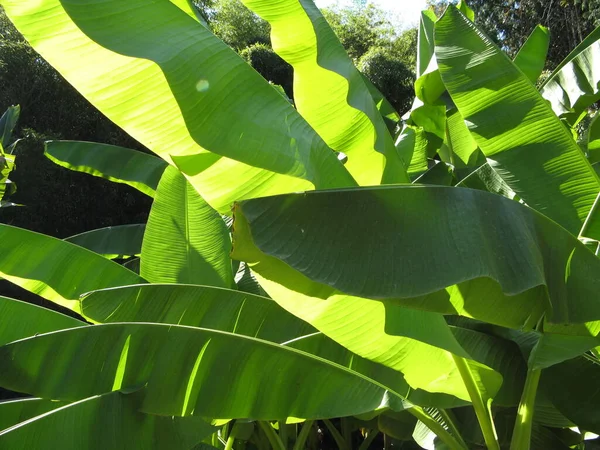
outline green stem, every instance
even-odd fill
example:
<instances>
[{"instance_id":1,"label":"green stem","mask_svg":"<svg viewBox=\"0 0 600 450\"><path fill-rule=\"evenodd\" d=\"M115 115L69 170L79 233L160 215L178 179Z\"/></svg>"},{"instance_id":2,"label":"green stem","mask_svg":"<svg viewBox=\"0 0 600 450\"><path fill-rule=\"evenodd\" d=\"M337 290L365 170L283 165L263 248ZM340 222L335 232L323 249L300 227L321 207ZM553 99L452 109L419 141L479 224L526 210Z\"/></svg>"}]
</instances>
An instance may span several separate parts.
<instances>
[{"instance_id":1,"label":"green stem","mask_svg":"<svg viewBox=\"0 0 600 450\"><path fill-rule=\"evenodd\" d=\"M347 444L344 438L340 432L337 429L329 420L325 419L323 421L335 440L339 450L347 450L348 448Z\"/></svg>"},{"instance_id":2,"label":"green stem","mask_svg":"<svg viewBox=\"0 0 600 450\"><path fill-rule=\"evenodd\" d=\"M258 450L270 450L269 447L269 443L264 433L262 433L259 429L255 429L250 439L250 442L254 444Z\"/></svg>"},{"instance_id":3,"label":"green stem","mask_svg":"<svg viewBox=\"0 0 600 450\"><path fill-rule=\"evenodd\" d=\"M491 413L480 394L472 374L464 358L453 355L452 356L462 378L470 398L478 420L486 445L489 450L500 450L499 444Z\"/></svg>"},{"instance_id":4,"label":"green stem","mask_svg":"<svg viewBox=\"0 0 600 450\"><path fill-rule=\"evenodd\" d=\"M286 450L286 449L281 440L269 422L261 421L257 421L258 424L265 434L270 443L273 450Z\"/></svg>"},{"instance_id":5,"label":"green stem","mask_svg":"<svg viewBox=\"0 0 600 450\"><path fill-rule=\"evenodd\" d=\"M367 450L374 439L379 433L379 430L375 429L371 430L369 430L367 436L361 444L358 450Z\"/></svg>"},{"instance_id":6,"label":"green stem","mask_svg":"<svg viewBox=\"0 0 600 450\"><path fill-rule=\"evenodd\" d=\"M351 449L352 445L352 431L350 425L350 423L347 418L341 418L340 420L342 432L342 434L346 443L348 449Z\"/></svg>"},{"instance_id":7,"label":"green stem","mask_svg":"<svg viewBox=\"0 0 600 450\"><path fill-rule=\"evenodd\" d=\"M458 428L455 423L455 418L451 411L447 411L443 409L437 409L438 412L448 426L451 433L458 441L464 448L468 448L468 446L464 440Z\"/></svg>"},{"instance_id":8,"label":"green stem","mask_svg":"<svg viewBox=\"0 0 600 450\"><path fill-rule=\"evenodd\" d=\"M406 410L419 420L428 428L443 442L448 446L449 450L468 450L467 446L462 444L439 423L428 414L421 408L416 406L413 406Z\"/></svg>"},{"instance_id":9,"label":"green stem","mask_svg":"<svg viewBox=\"0 0 600 450\"><path fill-rule=\"evenodd\" d=\"M226 442L226 444L224 450L232 450L235 440L235 438L231 433Z\"/></svg>"},{"instance_id":10,"label":"green stem","mask_svg":"<svg viewBox=\"0 0 600 450\"><path fill-rule=\"evenodd\" d=\"M279 435L279 437L283 444L286 449L287 449L288 441L287 425L286 425L285 421L278 421Z\"/></svg>"},{"instance_id":11,"label":"green stem","mask_svg":"<svg viewBox=\"0 0 600 450\"><path fill-rule=\"evenodd\" d=\"M294 445L293 450L304 450L306 441L307 440L313 425L315 421L311 420L307 420L303 425Z\"/></svg>"},{"instance_id":12,"label":"green stem","mask_svg":"<svg viewBox=\"0 0 600 450\"><path fill-rule=\"evenodd\" d=\"M529 450L531 441L532 421L537 390L541 373L541 369L529 369L527 373L525 384L519 406L512 437L510 450Z\"/></svg>"}]
</instances>

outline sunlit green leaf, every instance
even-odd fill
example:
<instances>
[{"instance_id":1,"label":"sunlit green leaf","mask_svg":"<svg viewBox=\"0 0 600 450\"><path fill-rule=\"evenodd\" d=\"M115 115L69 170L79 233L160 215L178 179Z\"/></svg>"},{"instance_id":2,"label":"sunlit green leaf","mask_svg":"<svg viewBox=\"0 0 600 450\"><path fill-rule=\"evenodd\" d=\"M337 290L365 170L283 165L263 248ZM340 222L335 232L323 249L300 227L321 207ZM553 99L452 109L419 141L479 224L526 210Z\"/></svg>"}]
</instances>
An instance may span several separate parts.
<instances>
[{"instance_id":1,"label":"sunlit green leaf","mask_svg":"<svg viewBox=\"0 0 600 450\"><path fill-rule=\"evenodd\" d=\"M145 281L129 270L95 253L71 243L26 230L6 225L0 225L0 273L3 278L60 305L79 312L79 295L97 289L140 283Z\"/></svg>"},{"instance_id":2,"label":"sunlit green leaf","mask_svg":"<svg viewBox=\"0 0 600 450\"><path fill-rule=\"evenodd\" d=\"M45 334L0 347L0 360L5 361L0 377L0 383L10 389L49 398L75 400L117 390L146 386L139 411L164 415L194 415L216 418L245 418L264 419L337 417L362 413L386 406L403 408L401 397L381 385L351 370L300 351L261 340L220 331L165 324L140 324L99 325ZM45 373L43 377L38 376L41 367Z\"/></svg>"},{"instance_id":3,"label":"sunlit green leaf","mask_svg":"<svg viewBox=\"0 0 600 450\"><path fill-rule=\"evenodd\" d=\"M165 448L187 450L214 432L214 428L196 417L176 418L156 416L140 413L137 409L138 404L133 395L126 395L119 392L115 392L94 397L68 404L56 403L56 407L44 413L43 407L48 407L50 402L42 400L25 400L0 403L0 412L5 413L4 408L23 408L21 412L30 413L34 403L40 410L40 414L0 432L0 447L17 450L26 450L47 449L50 443L53 447L70 450L132 448L159 449Z\"/></svg>"},{"instance_id":4,"label":"sunlit green leaf","mask_svg":"<svg viewBox=\"0 0 600 450\"><path fill-rule=\"evenodd\" d=\"M34 4L8 0L2 2L8 16L35 49L94 105L141 143L168 162L175 161L211 205L225 212L234 199L319 187L353 185L354 181L333 153L290 104L241 58L208 30L172 3L147 0L101 2L45 0ZM246 117L261 117L260 121L249 123Z\"/></svg>"},{"instance_id":5,"label":"sunlit green leaf","mask_svg":"<svg viewBox=\"0 0 600 450\"><path fill-rule=\"evenodd\" d=\"M540 25L536 27L520 49L514 60L515 65L526 75L531 82L535 84L537 80L540 76L544 68L550 40L549 32L547 28Z\"/></svg>"},{"instance_id":6,"label":"sunlit green leaf","mask_svg":"<svg viewBox=\"0 0 600 450\"><path fill-rule=\"evenodd\" d=\"M469 359L469 354L458 344L442 315L404 308L391 303L384 304L363 298L347 295L326 285L314 282L278 259L260 252L253 244L249 228L242 213L237 210L236 215L233 256L248 262L262 286L277 303L290 312L306 321L325 334L360 356L385 365L402 372L410 386L433 392L447 393L465 400L469 398L450 352ZM471 361L471 366L486 387L490 396L494 395L500 386L501 380L497 373L482 365ZM447 305L439 305L446 300L444 294L440 298L430 297L440 308Z\"/></svg>"},{"instance_id":7,"label":"sunlit green leaf","mask_svg":"<svg viewBox=\"0 0 600 450\"><path fill-rule=\"evenodd\" d=\"M271 38L274 50L294 68L294 100L298 111L332 149L349 156L345 166L361 185L379 184L384 176L384 182L409 182L406 172L394 149L393 141L362 77L333 31L318 9L311 0L280 0L275 9L271 0L242 0L242 2L271 25Z\"/></svg>"},{"instance_id":8,"label":"sunlit green leaf","mask_svg":"<svg viewBox=\"0 0 600 450\"><path fill-rule=\"evenodd\" d=\"M448 396L431 394L420 390L410 389L400 373L359 357L315 330L312 326L287 312L271 299L232 290L205 286L148 284L96 291L82 298L83 315L96 322L147 322L166 323L206 328L254 337L289 346L347 367L379 382L395 391L404 394L413 403L421 405L451 406L458 403Z\"/></svg>"},{"instance_id":9,"label":"sunlit green leaf","mask_svg":"<svg viewBox=\"0 0 600 450\"><path fill-rule=\"evenodd\" d=\"M493 42L480 33L476 26L453 7L449 7L444 15L436 24L436 56L442 78L449 93L468 125L475 140L487 158L490 165L504 180L511 189L530 206L540 211L566 228L573 234L578 234L600 188L600 180L567 130L527 78ZM590 230L593 236L600 236L600 230Z\"/></svg>"},{"instance_id":10,"label":"sunlit green leaf","mask_svg":"<svg viewBox=\"0 0 600 450\"><path fill-rule=\"evenodd\" d=\"M565 117L572 125L585 109L600 98L600 74L594 62L600 57L600 28L597 28L580 43L561 63L545 81L540 91L544 98L550 102L555 113L561 117Z\"/></svg>"},{"instance_id":11,"label":"sunlit green leaf","mask_svg":"<svg viewBox=\"0 0 600 450\"><path fill-rule=\"evenodd\" d=\"M78 234L65 239L66 241L88 249L110 259L129 256L139 256L146 224L132 224L130 225L125 225L106 227Z\"/></svg>"},{"instance_id":12,"label":"sunlit green leaf","mask_svg":"<svg viewBox=\"0 0 600 450\"><path fill-rule=\"evenodd\" d=\"M48 309L6 297L0 297L0 316L2 319L0 322L0 345L38 334L65 329L83 326L87 324L81 321Z\"/></svg>"},{"instance_id":13,"label":"sunlit green leaf","mask_svg":"<svg viewBox=\"0 0 600 450\"><path fill-rule=\"evenodd\" d=\"M167 166L166 162L156 157L138 151L110 145L97 143L73 141L46 141L45 155L55 163L68 169L86 173L115 182L127 184L150 196L154 196L156 187L161 176Z\"/></svg>"},{"instance_id":14,"label":"sunlit green leaf","mask_svg":"<svg viewBox=\"0 0 600 450\"><path fill-rule=\"evenodd\" d=\"M169 167L161 178L150 214L143 240L140 273L142 277L153 283L179 283L202 284L224 287L232 287L234 282L230 257L231 242L227 226L219 214L209 206L180 172L173 167Z\"/></svg>"},{"instance_id":15,"label":"sunlit green leaf","mask_svg":"<svg viewBox=\"0 0 600 450\"><path fill-rule=\"evenodd\" d=\"M419 127L405 126L398 138L395 145L400 156L408 170L409 176L414 177L422 174L428 169L427 156L427 138L423 129Z\"/></svg>"},{"instance_id":16,"label":"sunlit green leaf","mask_svg":"<svg viewBox=\"0 0 600 450\"><path fill-rule=\"evenodd\" d=\"M495 170L491 168L489 164L485 163L460 181L460 182L455 186L481 190L501 195L510 199L514 199L516 195L498 174Z\"/></svg>"},{"instance_id":17,"label":"sunlit green leaf","mask_svg":"<svg viewBox=\"0 0 600 450\"><path fill-rule=\"evenodd\" d=\"M263 253L278 258L310 279L351 295L391 301L412 307L447 313L454 312L501 325L519 328L536 324L544 313L551 323L581 323L600 319L600 305L594 300L600 271L600 260L573 236L544 216L514 201L476 190L414 185L410 186L379 187L291 194L241 202L235 212L248 223L251 236L243 236L238 227L239 242L234 240L234 257L238 247L250 239Z\"/></svg>"}]
</instances>

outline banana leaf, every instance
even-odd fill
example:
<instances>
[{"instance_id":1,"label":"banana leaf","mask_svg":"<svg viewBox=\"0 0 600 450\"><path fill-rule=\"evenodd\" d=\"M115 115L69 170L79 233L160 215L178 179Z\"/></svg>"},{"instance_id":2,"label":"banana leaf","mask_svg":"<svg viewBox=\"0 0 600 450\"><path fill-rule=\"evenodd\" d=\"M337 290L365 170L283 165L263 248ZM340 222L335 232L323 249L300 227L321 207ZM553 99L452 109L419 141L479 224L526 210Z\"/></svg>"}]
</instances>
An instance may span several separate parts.
<instances>
[{"instance_id":1,"label":"banana leaf","mask_svg":"<svg viewBox=\"0 0 600 450\"><path fill-rule=\"evenodd\" d=\"M44 0L36 3L2 0L7 15L34 48L98 109L137 140L169 163L175 162L190 178L193 185L218 211L227 211L234 199L319 187L355 185L355 181L323 140L285 99L231 49L196 20L169 1L136 0L125 3L115 0L92 5L85 1ZM49 18L44 27L40 27L40 18ZM247 117L260 118L249 122Z\"/></svg>"},{"instance_id":2,"label":"banana leaf","mask_svg":"<svg viewBox=\"0 0 600 450\"><path fill-rule=\"evenodd\" d=\"M47 412L65 405L67 403L37 398L26 398L4 401L0 402L0 435L1 437L3 431L13 426L37 416L39 416ZM3 438L0 437L0 444Z\"/></svg>"},{"instance_id":3,"label":"banana leaf","mask_svg":"<svg viewBox=\"0 0 600 450\"><path fill-rule=\"evenodd\" d=\"M294 68L294 100L298 111L333 150L347 155L348 159L345 166L360 185L379 184L383 178L385 182L409 182L408 176L394 149L394 143L362 77L333 31L318 9L311 0L281 0L274 9L270 0L241 0L244 4L270 24L273 49Z\"/></svg>"},{"instance_id":4,"label":"banana leaf","mask_svg":"<svg viewBox=\"0 0 600 450\"><path fill-rule=\"evenodd\" d=\"M166 448L186 450L193 447L215 431L215 428L196 417L176 418L157 416L140 413L137 409L138 403L134 393L128 395L118 392L114 392L61 406L17 424L13 427L0 432L0 447L18 450L26 450L47 449L49 444L56 448L77 450L82 449L125 449L129 448L162 449ZM0 403L0 411L7 407Z\"/></svg>"},{"instance_id":5,"label":"banana leaf","mask_svg":"<svg viewBox=\"0 0 600 450\"><path fill-rule=\"evenodd\" d=\"M64 240L97 253L109 259L122 258L129 256L139 256L141 252L142 241L146 227L146 224L132 224L107 227L93 230L69 237Z\"/></svg>"},{"instance_id":6,"label":"banana leaf","mask_svg":"<svg viewBox=\"0 0 600 450\"><path fill-rule=\"evenodd\" d=\"M573 236L548 218L514 201L481 191L456 188L411 186L379 187L292 194L239 202L235 208L234 256L251 263L258 261L261 253L277 258L309 279L345 293L447 314L459 314L504 326L519 328L535 325L544 314L550 323L584 323L600 319L600 305L595 300L600 278L600 260ZM255 245L260 251L242 253L239 247Z\"/></svg>"},{"instance_id":7,"label":"banana leaf","mask_svg":"<svg viewBox=\"0 0 600 450\"><path fill-rule=\"evenodd\" d=\"M12 132L15 127L19 117L20 113L20 105L11 106L4 112L0 118L0 148L8 149L8 148L12 141Z\"/></svg>"},{"instance_id":8,"label":"banana leaf","mask_svg":"<svg viewBox=\"0 0 600 450\"><path fill-rule=\"evenodd\" d=\"M272 300L264 297L226 289L206 286L153 284L131 286L95 291L82 297L82 314L90 320L98 323L131 322L148 322L173 324L213 329L261 339L295 348L335 363L340 364L379 382L394 391L402 393L411 403L424 406L450 407L462 403L451 396L431 393L410 388L399 372L359 357L320 333L310 325L289 313Z\"/></svg>"},{"instance_id":9,"label":"banana leaf","mask_svg":"<svg viewBox=\"0 0 600 450\"><path fill-rule=\"evenodd\" d=\"M550 103L555 113L560 117L564 117L571 125L575 123L587 107L592 104L600 98L600 72L594 62L600 57L600 27L591 32L559 65L545 81L539 91Z\"/></svg>"},{"instance_id":10,"label":"banana leaf","mask_svg":"<svg viewBox=\"0 0 600 450\"><path fill-rule=\"evenodd\" d=\"M5 279L27 290L74 311L79 313L79 294L98 289L146 282L142 278L125 268L95 253L71 243L23 229L1 224L0 229L0 252L3 256L0 260L0 275Z\"/></svg>"},{"instance_id":11,"label":"banana leaf","mask_svg":"<svg viewBox=\"0 0 600 450\"><path fill-rule=\"evenodd\" d=\"M459 345L442 315L405 308L391 303L384 304L363 298L347 295L328 286L313 281L280 260L260 252L253 244L248 225L241 213L236 212L235 217L233 257L247 262L264 289L280 306L309 323L329 337L363 358L378 362L403 373L408 383L414 388L434 392L449 394L468 401L470 397L466 390L452 354L458 357L470 359L469 353ZM487 366L470 360L468 364L483 391L491 398L496 394L501 384L501 376ZM433 297L435 303L440 300Z\"/></svg>"},{"instance_id":12,"label":"banana leaf","mask_svg":"<svg viewBox=\"0 0 600 450\"><path fill-rule=\"evenodd\" d=\"M548 28L538 25L529 36L515 57L514 62L517 67L522 71L534 85L538 79L544 68L550 40Z\"/></svg>"},{"instance_id":13,"label":"banana leaf","mask_svg":"<svg viewBox=\"0 0 600 450\"><path fill-rule=\"evenodd\" d=\"M435 25L436 56L443 82L462 116L468 124L473 137L487 158L490 165L525 203L557 222L573 234L578 235L600 189L600 180L567 130L529 80L502 51L454 7L449 7L444 15ZM589 229L591 237L600 236L600 229Z\"/></svg>"},{"instance_id":14,"label":"banana leaf","mask_svg":"<svg viewBox=\"0 0 600 450\"><path fill-rule=\"evenodd\" d=\"M129 390L145 386L139 410L151 414L185 416L193 415L220 419L247 418L270 420L292 417L303 419L347 416L368 412L381 407L404 408L401 395L352 370L300 351L258 339L220 331L167 324L114 323L48 333L0 346L0 360L4 361L0 384L9 389L46 398L73 401L118 390Z\"/></svg>"},{"instance_id":15,"label":"banana leaf","mask_svg":"<svg viewBox=\"0 0 600 450\"><path fill-rule=\"evenodd\" d=\"M140 263L140 275L151 283L179 283L202 284L231 288L234 284L231 260L229 256L231 245L230 235L225 223L219 214L209 206L180 172L175 167L168 167L159 183L156 196L151 209L143 239Z\"/></svg>"},{"instance_id":16,"label":"banana leaf","mask_svg":"<svg viewBox=\"0 0 600 450\"><path fill-rule=\"evenodd\" d=\"M5 297L0 297L0 317L2 317L2 321L0 321L0 345L35 335L48 332L77 327L85 326L86 323L76 319L51 310L17 300Z\"/></svg>"},{"instance_id":17,"label":"banana leaf","mask_svg":"<svg viewBox=\"0 0 600 450\"><path fill-rule=\"evenodd\" d=\"M110 180L114 182L127 184L152 197L153 197L159 180L168 164L163 160L140 151L104 144L88 142L70 141L46 141L45 146L45 156L55 163L68 169L85 173Z\"/></svg>"}]
</instances>

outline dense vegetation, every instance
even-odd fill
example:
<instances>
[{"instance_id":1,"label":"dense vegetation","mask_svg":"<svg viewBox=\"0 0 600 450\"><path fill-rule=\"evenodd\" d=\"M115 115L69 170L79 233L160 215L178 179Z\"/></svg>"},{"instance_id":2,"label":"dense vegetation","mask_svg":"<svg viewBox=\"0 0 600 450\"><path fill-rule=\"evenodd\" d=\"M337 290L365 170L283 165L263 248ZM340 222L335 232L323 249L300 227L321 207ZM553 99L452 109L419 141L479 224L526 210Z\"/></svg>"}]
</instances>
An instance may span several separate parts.
<instances>
[{"instance_id":1,"label":"dense vegetation","mask_svg":"<svg viewBox=\"0 0 600 450\"><path fill-rule=\"evenodd\" d=\"M476 19L478 26L507 51L513 57L524 43L535 26L539 24L549 28L552 38L547 58L547 67L552 69L558 65L576 45L580 43L595 27L600 26L600 4L595 0L519 0L474 0L469 2L470 6L476 13ZM448 4L448 0L442 0L434 3L438 12Z\"/></svg>"},{"instance_id":2,"label":"dense vegetation","mask_svg":"<svg viewBox=\"0 0 600 450\"><path fill-rule=\"evenodd\" d=\"M10 108L0 121L3 168L1 211L19 216L18 196L29 181L17 179L24 156L14 138L49 132L42 152L48 163L69 169L86 183L93 179L116 183L152 205L148 217L124 206L128 221L62 239L7 224L0 224L0 277L45 301L44 307L0 296L0 386L18 399L0 403L0 448L21 449L66 448L265 449L368 448L485 449L598 449L600 380L600 209L600 123L591 108L600 98L600 75L592 64L600 58L600 27L542 79L551 40L547 27L536 26L512 58L479 30L474 12L462 1L437 17L431 9L422 13L414 59L415 98L403 120L395 106L408 103L393 78L409 79L406 47L416 34L391 35L375 11L322 14L309 0L242 0L247 9L205 2L133 0L43 0L34 3L0 0L10 20L40 55L33 52L6 22L10 35L3 50L39 78L52 77L64 90L63 107L41 103L40 116ZM25 83L14 77L12 90L23 97L22 107L38 108ZM250 26L227 29L224 14L243 14ZM370 38L357 42L344 28L368 31L381 26ZM13 132L17 119L37 131ZM55 68L78 92L66 87L47 64ZM74 120L73 104L90 113Z\"/></svg>"}]
</instances>

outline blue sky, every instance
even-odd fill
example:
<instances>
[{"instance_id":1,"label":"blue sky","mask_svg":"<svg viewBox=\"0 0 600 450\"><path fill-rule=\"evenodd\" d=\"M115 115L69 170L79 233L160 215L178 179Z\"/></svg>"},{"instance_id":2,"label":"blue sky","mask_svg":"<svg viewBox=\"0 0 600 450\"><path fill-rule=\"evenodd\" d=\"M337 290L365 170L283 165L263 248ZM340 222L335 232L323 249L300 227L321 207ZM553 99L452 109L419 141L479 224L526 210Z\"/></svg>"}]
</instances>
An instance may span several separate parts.
<instances>
[{"instance_id":1,"label":"blue sky","mask_svg":"<svg viewBox=\"0 0 600 450\"><path fill-rule=\"evenodd\" d=\"M419 15L420 11L426 8L426 0L369 0L369 3L372 3L378 6L385 11L390 12L390 20L395 24L402 28L407 28L414 26L418 23ZM348 4L352 4L352 0L315 0L315 3L320 7L330 6L337 3L341 5Z\"/></svg>"}]
</instances>

